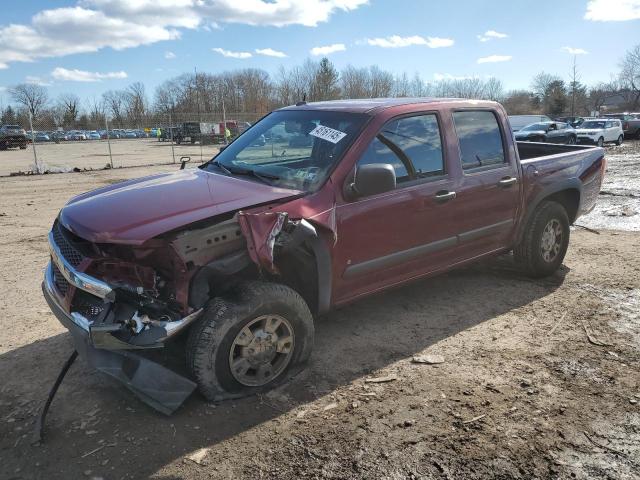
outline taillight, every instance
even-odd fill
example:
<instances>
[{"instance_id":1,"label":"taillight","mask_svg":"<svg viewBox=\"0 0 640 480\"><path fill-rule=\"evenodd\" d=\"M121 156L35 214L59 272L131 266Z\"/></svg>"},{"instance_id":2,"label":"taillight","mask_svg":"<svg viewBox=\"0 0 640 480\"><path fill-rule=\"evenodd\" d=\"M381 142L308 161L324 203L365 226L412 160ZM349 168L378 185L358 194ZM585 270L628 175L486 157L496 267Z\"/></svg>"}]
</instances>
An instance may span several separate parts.
<instances>
[{"instance_id":1,"label":"taillight","mask_svg":"<svg viewBox=\"0 0 640 480\"><path fill-rule=\"evenodd\" d=\"M628 123L626 122L625 121L622 125L623 130L626 130L628 127Z\"/></svg>"}]
</instances>

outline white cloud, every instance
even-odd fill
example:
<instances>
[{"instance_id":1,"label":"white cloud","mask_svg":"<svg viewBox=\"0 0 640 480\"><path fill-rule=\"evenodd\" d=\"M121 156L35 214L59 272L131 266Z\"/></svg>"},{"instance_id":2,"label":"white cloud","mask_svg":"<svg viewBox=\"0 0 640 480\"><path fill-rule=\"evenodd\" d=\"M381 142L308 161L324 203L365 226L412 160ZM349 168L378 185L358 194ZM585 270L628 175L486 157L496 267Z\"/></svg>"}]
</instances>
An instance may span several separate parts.
<instances>
[{"instance_id":1,"label":"white cloud","mask_svg":"<svg viewBox=\"0 0 640 480\"><path fill-rule=\"evenodd\" d=\"M326 55L337 52L346 50L346 46L341 43L334 44L325 46L315 47L310 50L311 55L317 56Z\"/></svg>"},{"instance_id":2,"label":"white cloud","mask_svg":"<svg viewBox=\"0 0 640 480\"><path fill-rule=\"evenodd\" d=\"M584 16L585 20L600 21L624 21L640 19L640 0L590 0L587 5L587 9Z\"/></svg>"},{"instance_id":3,"label":"white cloud","mask_svg":"<svg viewBox=\"0 0 640 480\"><path fill-rule=\"evenodd\" d=\"M226 50L222 48L216 47L211 50L222 55L225 57L231 58L242 59L247 59L252 57L252 54L248 52L237 52Z\"/></svg>"},{"instance_id":4,"label":"white cloud","mask_svg":"<svg viewBox=\"0 0 640 480\"><path fill-rule=\"evenodd\" d=\"M501 39L506 38L509 36L507 34L498 32L494 30L489 30L484 33L485 34L479 35L477 35L477 38L482 42L486 42L492 39Z\"/></svg>"},{"instance_id":5,"label":"white cloud","mask_svg":"<svg viewBox=\"0 0 640 480\"><path fill-rule=\"evenodd\" d=\"M430 48L438 48L454 46L454 39L436 37L427 37L427 46Z\"/></svg>"},{"instance_id":6,"label":"white cloud","mask_svg":"<svg viewBox=\"0 0 640 480\"><path fill-rule=\"evenodd\" d=\"M510 61L513 57L509 55L490 55L490 56L478 58L477 62L478 64L503 62Z\"/></svg>"},{"instance_id":7,"label":"white cloud","mask_svg":"<svg viewBox=\"0 0 640 480\"><path fill-rule=\"evenodd\" d=\"M92 72L75 69L67 69L60 67L56 67L51 73L52 77L57 80L81 82L99 82L105 79L123 79L128 77L127 73L123 71L100 73L102 72Z\"/></svg>"},{"instance_id":8,"label":"white cloud","mask_svg":"<svg viewBox=\"0 0 640 480\"><path fill-rule=\"evenodd\" d=\"M433 37L429 37L425 38L417 35L404 37L397 35L393 35L388 37L380 38L366 39L366 43L372 46L376 46L384 48L398 48L419 45L425 45L432 48L448 47L454 45L454 40L445 38Z\"/></svg>"},{"instance_id":9,"label":"white cloud","mask_svg":"<svg viewBox=\"0 0 640 480\"><path fill-rule=\"evenodd\" d=\"M263 49L256 49L255 51L256 53L261 55L280 58L284 58L288 56L283 52L275 50L271 48L265 48Z\"/></svg>"},{"instance_id":10,"label":"white cloud","mask_svg":"<svg viewBox=\"0 0 640 480\"><path fill-rule=\"evenodd\" d=\"M52 83L38 76L26 76L25 79L25 83L38 85L41 86L48 86L52 85Z\"/></svg>"},{"instance_id":11,"label":"white cloud","mask_svg":"<svg viewBox=\"0 0 640 480\"><path fill-rule=\"evenodd\" d=\"M164 55L164 58L167 59L174 59L176 58L176 54L174 52L170 51L166 51Z\"/></svg>"},{"instance_id":12,"label":"white cloud","mask_svg":"<svg viewBox=\"0 0 640 480\"><path fill-rule=\"evenodd\" d=\"M306 0L302 2L287 0L135 0L77 0L76 6L42 10L31 18L29 23L0 26L0 68L5 68L10 62L30 62L41 58L58 57L73 54L95 52L105 48L120 50L180 38L182 29L193 29L213 24L230 23L280 27L291 25L315 26L326 21L337 12L349 12L366 4L369 0Z\"/></svg>"},{"instance_id":13,"label":"white cloud","mask_svg":"<svg viewBox=\"0 0 640 480\"><path fill-rule=\"evenodd\" d=\"M576 48L565 46L566 47L562 47L562 50L567 52L572 55L578 55L587 54L589 53L585 50L580 48Z\"/></svg>"},{"instance_id":14,"label":"white cloud","mask_svg":"<svg viewBox=\"0 0 640 480\"><path fill-rule=\"evenodd\" d=\"M0 70L3 69L7 69L8 67L9 66L5 63L0 63Z\"/></svg>"}]
</instances>

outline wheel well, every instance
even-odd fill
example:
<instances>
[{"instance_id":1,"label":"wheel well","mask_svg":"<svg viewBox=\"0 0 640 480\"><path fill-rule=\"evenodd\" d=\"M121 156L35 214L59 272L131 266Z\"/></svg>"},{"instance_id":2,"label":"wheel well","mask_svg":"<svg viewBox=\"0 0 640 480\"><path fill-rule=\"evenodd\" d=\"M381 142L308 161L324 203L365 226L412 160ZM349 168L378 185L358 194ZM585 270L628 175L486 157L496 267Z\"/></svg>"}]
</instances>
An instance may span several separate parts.
<instances>
[{"instance_id":1,"label":"wheel well","mask_svg":"<svg viewBox=\"0 0 640 480\"><path fill-rule=\"evenodd\" d=\"M580 192L576 189L567 189L555 193L545 198L543 201L554 201L562 205L566 211L571 224L575 221L579 207L580 197Z\"/></svg>"}]
</instances>

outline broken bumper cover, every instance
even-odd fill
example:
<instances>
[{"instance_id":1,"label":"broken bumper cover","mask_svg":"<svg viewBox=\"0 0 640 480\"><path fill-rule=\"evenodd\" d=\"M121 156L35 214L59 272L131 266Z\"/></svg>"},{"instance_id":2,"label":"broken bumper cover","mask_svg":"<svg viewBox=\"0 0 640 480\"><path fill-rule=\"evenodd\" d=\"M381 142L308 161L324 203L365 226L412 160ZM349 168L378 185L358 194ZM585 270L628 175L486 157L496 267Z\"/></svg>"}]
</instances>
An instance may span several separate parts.
<instances>
[{"instance_id":1,"label":"broken bumper cover","mask_svg":"<svg viewBox=\"0 0 640 480\"><path fill-rule=\"evenodd\" d=\"M196 387L195 383L165 367L132 352L120 350L116 351L95 348L90 341L88 326L82 322L68 314L58 302L55 292L47 279L47 275L42 285L44 296L52 311L59 320L71 333L75 348L83 359L94 368L121 382L143 401L160 412L168 415L172 413L189 397Z\"/></svg>"}]
</instances>

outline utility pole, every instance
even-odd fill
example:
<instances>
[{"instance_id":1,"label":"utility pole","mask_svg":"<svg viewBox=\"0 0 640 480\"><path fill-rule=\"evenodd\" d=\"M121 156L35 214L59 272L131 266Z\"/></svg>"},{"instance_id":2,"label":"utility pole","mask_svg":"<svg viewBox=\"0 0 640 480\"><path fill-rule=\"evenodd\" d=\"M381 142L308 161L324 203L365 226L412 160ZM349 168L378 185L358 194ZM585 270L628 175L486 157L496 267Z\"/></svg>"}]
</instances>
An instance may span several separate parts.
<instances>
[{"instance_id":1,"label":"utility pole","mask_svg":"<svg viewBox=\"0 0 640 480\"><path fill-rule=\"evenodd\" d=\"M572 98L571 99L571 117L575 116L576 89L577 84L578 80L578 76L576 60L577 55L574 55L573 62L572 74L571 89Z\"/></svg>"}]
</instances>

